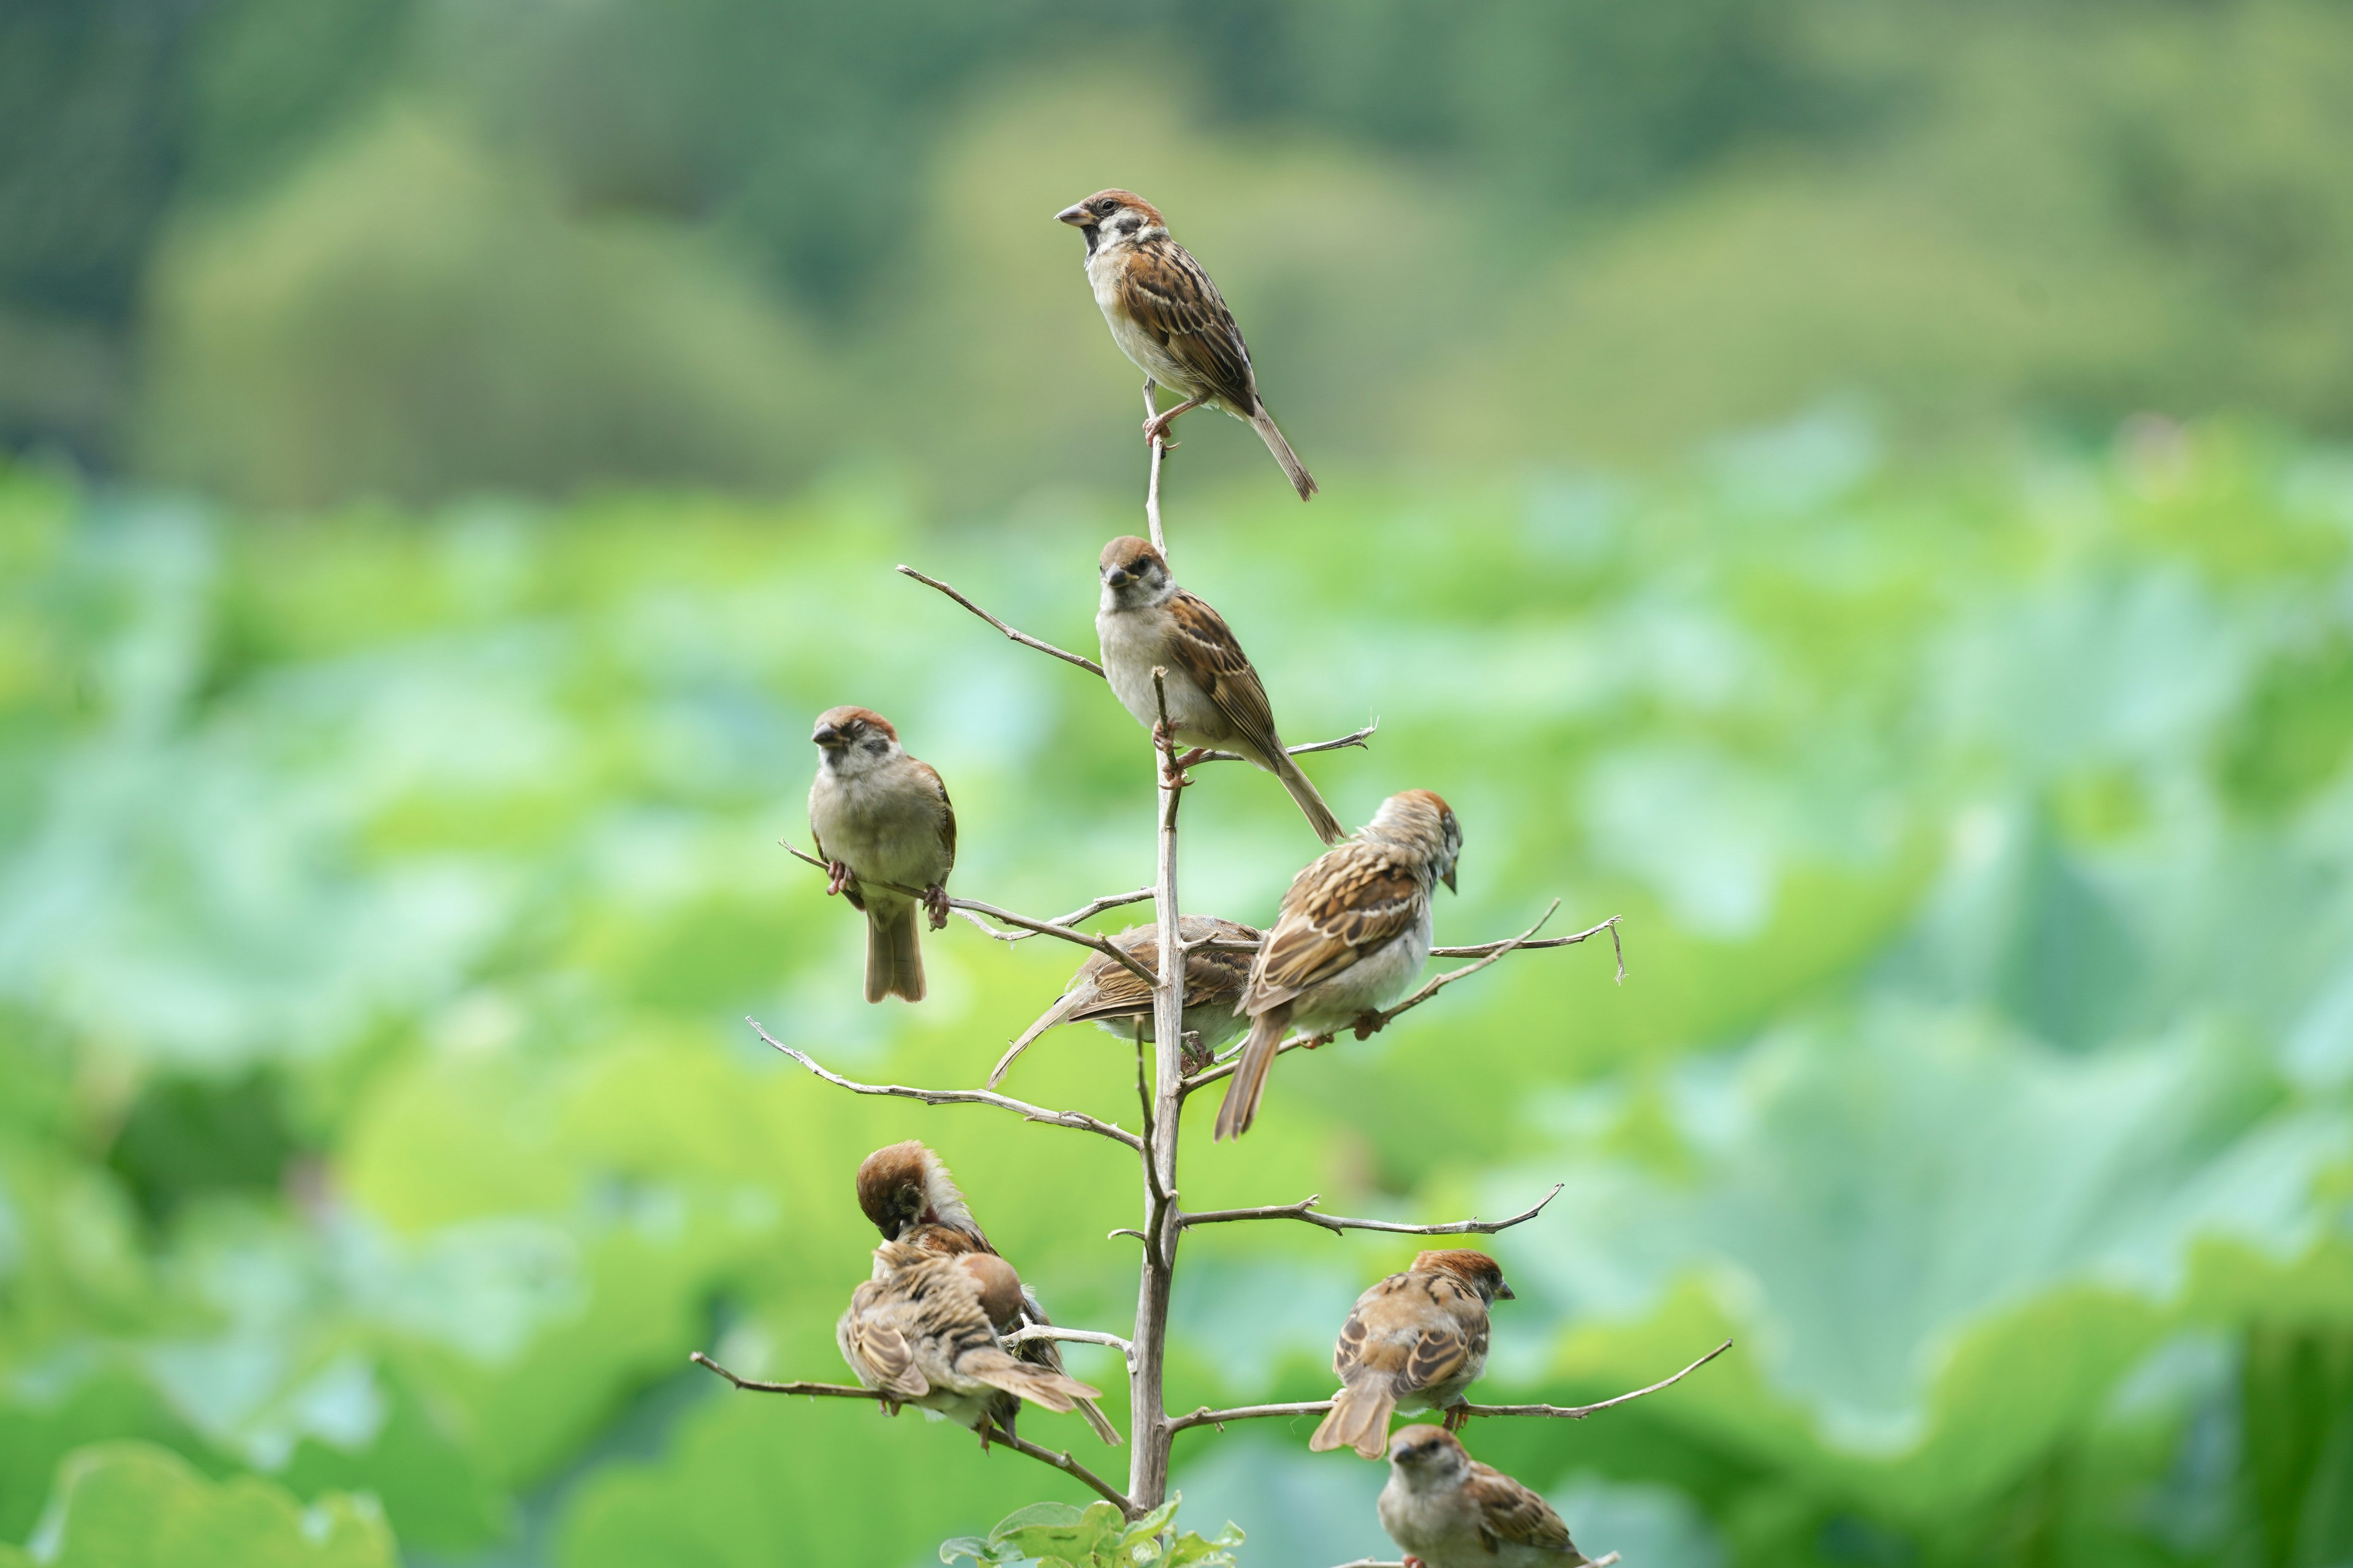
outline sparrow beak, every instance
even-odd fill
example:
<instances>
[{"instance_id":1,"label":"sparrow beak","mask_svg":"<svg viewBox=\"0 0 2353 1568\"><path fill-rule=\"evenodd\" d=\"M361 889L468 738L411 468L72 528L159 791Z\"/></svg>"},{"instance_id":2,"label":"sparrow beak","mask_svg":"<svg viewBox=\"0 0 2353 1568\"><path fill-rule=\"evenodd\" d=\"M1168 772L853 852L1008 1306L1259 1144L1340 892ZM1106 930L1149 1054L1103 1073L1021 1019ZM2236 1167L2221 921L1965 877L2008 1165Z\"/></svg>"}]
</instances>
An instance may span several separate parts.
<instances>
[{"instance_id":1,"label":"sparrow beak","mask_svg":"<svg viewBox=\"0 0 2353 1568\"><path fill-rule=\"evenodd\" d=\"M1124 568L1115 566L1105 573L1103 579L1106 584L1114 589L1123 587L1133 580L1133 574Z\"/></svg>"},{"instance_id":2,"label":"sparrow beak","mask_svg":"<svg viewBox=\"0 0 2353 1568\"><path fill-rule=\"evenodd\" d=\"M1082 205L1072 205L1055 215L1058 221L1082 228L1092 226L1094 221L1092 216Z\"/></svg>"},{"instance_id":3,"label":"sparrow beak","mask_svg":"<svg viewBox=\"0 0 2353 1568\"><path fill-rule=\"evenodd\" d=\"M811 738L813 742L822 748L838 746L843 743L843 737L839 730L831 726L821 726L815 731Z\"/></svg>"},{"instance_id":4,"label":"sparrow beak","mask_svg":"<svg viewBox=\"0 0 2353 1568\"><path fill-rule=\"evenodd\" d=\"M1516 1299L1515 1294L1507 1283L1499 1279L1495 1294L1495 1299L1501 1300L1509 1300Z\"/></svg>"},{"instance_id":5,"label":"sparrow beak","mask_svg":"<svg viewBox=\"0 0 2353 1568\"><path fill-rule=\"evenodd\" d=\"M1441 876L1441 879L1450 891L1459 893L1457 883L1457 871L1454 866L1450 865Z\"/></svg>"}]
</instances>

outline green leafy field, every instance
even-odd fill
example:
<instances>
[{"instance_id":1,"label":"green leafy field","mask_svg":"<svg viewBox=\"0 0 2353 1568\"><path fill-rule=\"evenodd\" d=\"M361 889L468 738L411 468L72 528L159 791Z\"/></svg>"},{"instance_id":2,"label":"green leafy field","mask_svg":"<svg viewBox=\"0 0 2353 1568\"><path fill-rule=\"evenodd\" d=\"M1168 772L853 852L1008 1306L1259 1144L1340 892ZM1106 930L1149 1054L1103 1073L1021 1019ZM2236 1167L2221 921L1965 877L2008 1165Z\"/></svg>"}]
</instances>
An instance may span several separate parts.
<instances>
[{"instance_id":1,"label":"green leafy field","mask_svg":"<svg viewBox=\"0 0 2353 1568\"><path fill-rule=\"evenodd\" d=\"M1601 944L1510 959L1373 1039L1283 1061L1257 1132L1232 1148L1194 1139L1181 1184L1190 1207L1324 1196L1335 1211L1437 1218L1562 1198L1494 1247L1520 1298L1500 1310L1487 1396L1576 1402L1649 1383L1730 1333L1736 1349L1673 1391L1585 1423L1474 1423L1470 1447L1555 1498L1583 1545L1643 1568L1860 1564L2331 1564L2353 1551L2353 461L2230 426L2136 425L2104 455L2035 450L1936 470L1887 461L1865 421L1831 409L1636 482L1587 473L1332 495L1303 510L1262 481L1170 496L1177 568L1238 626L1294 742L1381 720L1374 749L1311 760L1344 818L1410 784L1443 792L1465 825L1462 895L1440 910L1441 942L1625 915L1627 984ZM1121 1329L1133 1312L1134 1176L1104 1143L982 1111L853 1100L764 1051L744 1015L839 1069L883 1081L970 1085L1068 973L1068 956L953 927L928 942L934 996L917 1011L858 1000L859 924L776 840L802 837L810 717L842 700L879 707L946 777L963 826L957 891L1043 913L1150 879L1150 762L1139 731L1086 676L1015 647L888 565L921 564L1038 636L1090 648L1093 553L1133 503L1073 491L949 527L868 486L768 507L677 494L263 521L18 468L0 481L0 1540L61 1564L915 1564L1036 1500L1090 1500L1056 1475L911 1415L730 1394L684 1360L700 1347L748 1374L839 1378L830 1326L871 1244L849 1184L862 1152L909 1135L933 1142L1061 1321ZM1275 1225L1195 1234L1181 1259L1171 1404L1314 1398L1345 1302L1410 1247ZM1181 1521L1255 1568L1316 1568L1384 1547L1369 1507L1383 1470L1268 1423L1178 1439ZM1315 845L1271 782L1229 767L1188 793L1185 882L1193 908L1260 921ZM1047 1037L1011 1079L1014 1093L1133 1120L1132 1064L1112 1041L1075 1029ZM1074 1372L1115 1386L1111 1352L1072 1346Z\"/></svg>"}]
</instances>

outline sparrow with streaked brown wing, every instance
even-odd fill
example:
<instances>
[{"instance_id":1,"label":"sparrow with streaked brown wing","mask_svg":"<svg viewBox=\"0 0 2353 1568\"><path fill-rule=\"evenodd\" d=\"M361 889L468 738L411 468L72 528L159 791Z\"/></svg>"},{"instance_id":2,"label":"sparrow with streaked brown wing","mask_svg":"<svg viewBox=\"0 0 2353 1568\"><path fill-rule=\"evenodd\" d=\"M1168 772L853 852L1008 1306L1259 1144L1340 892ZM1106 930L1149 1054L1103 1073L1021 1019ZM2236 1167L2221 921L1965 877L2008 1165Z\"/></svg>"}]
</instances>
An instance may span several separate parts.
<instances>
[{"instance_id":1,"label":"sparrow with streaked brown wing","mask_svg":"<svg viewBox=\"0 0 2353 1568\"><path fill-rule=\"evenodd\" d=\"M912 1244L932 1254L998 1258L940 1156L915 1140L875 1150L860 1164L856 1184L860 1209L887 1240ZM1052 1325L1036 1293L1016 1278L1020 1321L1008 1322L993 1311L999 1332L1009 1332L1026 1324ZM1060 1375L1064 1370L1060 1352L1054 1341L1036 1338L1013 1348L1018 1358ZM1099 1437L1108 1445L1118 1446L1122 1438L1092 1400L1098 1396L1091 1388L1076 1405ZM1008 1263L1003 1272L1014 1274Z\"/></svg>"},{"instance_id":2,"label":"sparrow with streaked brown wing","mask_svg":"<svg viewBox=\"0 0 2353 1568\"><path fill-rule=\"evenodd\" d=\"M840 893L866 915L868 929L865 994L871 1004L893 994L916 1003L926 994L915 920L916 900L865 879L924 889L923 904L934 931L946 923L948 903L944 885L954 866L956 843L955 818L938 772L903 752L892 723L870 709L843 705L819 715L811 739L820 751L820 764L808 798L809 823L818 854L828 865L828 894Z\"/></svg>"},{"instance_id":3,"label":"sparrow with streaked brown wing","mask_svg":"<svg viewBox=\"0 0 2353 1568\"><path fill-rule=\"evenodd\" d=\"M1455 1436L1435 1426L1420 1425L1400 1429L1389 1442L1391 1477L1379 1496L1377 1510L1384 1529L1419 1568L1575 1568L1590 1561L1574 1544L1565 1522L1541 1497L1515 1479L1470 1458Z\"/></svg>"},{"instance_id":4,"label":"sparrow with streaked brown wing","mask_svg":"<svg viewBox=\"0 0 2353 1568\"><path fill-rule=\"evenodd\" d=\"M1343 1385L1308 1447L1315 1452L1351 1447L1365 1459L1380 1459L1387 1451L1388 1420L1394 1412L1444 1411L1448 1431L1458 1427L1462 1418L1453 1408L1484 1370L1489 1343L1491 1303L1514 1297L1494 1258L1474 1249L1430 1249L1417 1255L1409 1270L1385 1278L1359 1296L1335 1342L1333 1366Z\"/></svg>"},{"instance_id":5,"label":"sparrow with streaked brown wing","mask_svg":"<svg viewBox=\"0 0 2353 1568\"><path fill-rule=\"evenodd\" d=\"M1280 913L1259 952L1240 1009L1252 1019L1250 1032L1216 1121L1215 1138L1238 1137L1251 1126L1279 1042L1293 1027L1315 1036L1359 1020L1401 995L1428 959L1433 934L1432 896L1439 881L1454 889L1462 837L1458 822L1444 800L1428 790L1410 790L1390 796L1357 837L1327 852L1297 874L1282 900Z\"/></svg>"},{"instance_id":6,"label":"sparrow with streaked brown wing","mask_svg":"<svg viewBox=\"0 0 2353 1568\"><path fill-rule=\"evenodd\" d=\"M884 1394L886 1410L909 1403L944 1415L977 1432L985 1449L992 1425L1008 1408L1006 1398L1027 1399L1056 1412L1067 1412L1100 1392L1057 1371L1018 1358L1004 1348L991 1321L990 1300L1002 1307L1010 1265L977 1265L972 1258L888 1240L875 1249L872 1277L859 1285L837 1326L838 1347L862 1385Z\"/></svg>"},{"instance_id":7,"label":"sparrow with streaked brown wing","mask_svg":"<svg viewBox=\"0 0 2353 1568\"><path fill-rule=\"evenodd\" d=\"M987 1087L996 1088L1017 1058L1041 1034L1061 1024L1092 1022L1117 1037L1130 1038L1140 1022L1144 1040L1155 1041L1152 991L1142 978L1107 955L1096 952L1079 969L1059 1001L1014 1040L990 1074ZM1213 1053L1241 1031L1243 1021L1234 1010L1252 962L1250 952L1210 950L1188 952L1185 960L1184 1020L1187 1033L1198 1035L1201 1052ZM1253 928L1219 918L1187 915L1179 920L1179 937L1187 943L1204 941L1257 943L1261 934ZM1122 931L1109 941L1156 974L1158 939L1156 921Z\"/></svg>"},{"instance_id":8,"label":"sparrow with streaked brown wing","mask_svg":"<svg viewBox=\"0 0 2353 1568\"><path fill-rule=\"evenodd\" d=\"M1160 212L1132 192L1109 188L1063 210L1056 217L1082 230L1088 248L1083 268L1116 344L1150 381L1178 393L1186 401L1150 416L1144 425L1147 441L1163 435L1175 419L1198 405L1215 406L1252 425L1303 501L1319 488L1288 444L1259 394L1248 347L1217 287L1194 257L1171 237Z\"/></svg>"},{"instance_id":9,"label":"sparrow with streaked brown wing","mask_svg":"<svg viewBox=\"0 0 2353 1568\"><path fill-rule=\"evenodd\" d=\"M1180 745L1232 751L1278 777L1324 843L1339 844L1346 832L1280 740L1263 684L1227 623L1209 604L1175 584L1160 552L1145 539L1126 535L1106 543L1099 557L1100 601L1096 620L1105 675L1116 697L1136 721L1158 734L1160 704L1153 670L1162 669L1169 722ZM1176 760L1179 770L1196 759L1188 755Z\"/></svg>"}]
</instances>

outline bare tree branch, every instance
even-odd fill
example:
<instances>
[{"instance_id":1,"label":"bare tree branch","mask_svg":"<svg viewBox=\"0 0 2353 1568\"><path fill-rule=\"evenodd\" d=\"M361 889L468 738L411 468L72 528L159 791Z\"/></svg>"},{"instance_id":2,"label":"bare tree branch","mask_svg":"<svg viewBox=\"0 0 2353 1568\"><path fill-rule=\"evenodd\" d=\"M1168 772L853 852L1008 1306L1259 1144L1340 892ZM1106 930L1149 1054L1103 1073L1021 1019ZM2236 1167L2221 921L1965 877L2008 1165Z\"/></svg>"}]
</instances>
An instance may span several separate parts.
<instances>
[{"instance_id":1,"label":"bare tree branch","mask_svg":"<svg viewBox=\"0 0 2353 1568\"><path fill-rule=\"evenodd\" d=\"M1331 740L1284 748L1287 753L1293 756L1329 752L1350 748L1366 748L1370 737L1378 731L1378 720L1375 721L1348 734ZM1193 758L1194 763L1215 762L1240 762L1248 760L1237 752L1211 749Z\"/></svg>"},{"instance_id":2,"label":"bare tree branch","mask_svg":"<svg viewBox=\"0 0 2353 1568\"><path fill-rule=\"evenodd\" d=\"M1002 1444L1069 1474L1119 1508L1132 1520L1146 1511L1075 1460L1068 1452L1056 1453L1011 1434L991 1422L983 1435L985 1442ZM858 1386L815 1383L776 1383L741 1377L699 1351L691 1353L690 1361L722 1377L737 1389L745 1392L866 1399L891 1405L879 1391Z\"/></svg>"},{"instance_id":3,"label":"bare tree branch","mask_svg":"<svg viewBox=\"0 0 2353 1568\"><path fill-rule=\"evenodd\" d=\"M1150 444L1150 461L1145 508L1150 542L1166 558L1160 502L1162 468L1168 445L1164 436L1153 436ZM1143 386L1143 398L1147 422L1157 416L1158 411L1155 395L1155 381L1147 375Z\"/></svg>"},{"instance_id":4,"label":"bare tree branch","mask_svg":"<svg viewBox=\"0 0 2353 1568\"><path fill-rule=\"evenodd\" d=\"M1007 934L995 931L977 917L986 916L1022 928L1033 933L1050 935L1110 956L1148 984L1152 983L1152 973L1107 938L1024 915L976 900L950 897L947 904L998 940L1011 940ZM874 878L852 878L861 885L877 888L922 900L925 890ZM826 862L799 849L786 839L777 842L796 858L817 868L831 870Z\"/></svg>"},{"instance_id":5,"label":"bare tree branch","mask_svg":"<svg viewBox=\"0 0 2353 1568\"><path fill-rule=\"evenodd\" d=\"M1103 677L1104 672L1097 662L1047 642L1018 629L985 609L952 585L902 563L894 570L944 594L1013 641ZM1377 720L1348 734L1327 741L1284 748L1293 756L1364 746L1379 727ZM1246 761L1240 753L1211 750L1193 759L1197 763ZM1151 531L1155 545L1163 549L1155 501L1152 507ZM1158 446L1155 442L1154 489L1156 496Z\"/></svg>"},{"instance_id":6,"label":"bare tree branch","mask_svg":"<svg viewBox=\"0 0 2353 1568\"><path fill-rule=\"evenodd\" d=\"M882 1396L879 1391L860 1386L810 1382L778 1383L744 1378L718 1363L699 1350L691 1353L690 1361L721 1376L739 1390L819 1397L855 1398L881 1401Z\"/></svg>"},{"instance_id":7,"label":"bare tree branch","mask_svg":"<svg viewBox=\"0 0 2353 1568\"><path fill-rule=\"evenodd\" d=\"M1610 933L1615 953L1618 983L1621 984L1626 976L1619 927L1623 916L1612 916L1608 920L1576 934L1560 938L1535 940L1506 939L1503 942L1456 947L1433 947L1431 957L1474 957L1512 950L1538 950L1578 945L1605 930Z\"/></svg>"},{"instance_id":8,"label":"bare tree branch","mask_svg":"<svg viewBox=\"0 0 2353 1568\"><path fill-rule=\"evenodd\" d=\"M1085 1113L1045 1108L987 1090L921 1089L897 1085L875 1086L849 1079L820 1066L803 1051L776 1041L756 1019L745 1018L765 1044L791 1058L823 1080L860 1094L912 1099L932 1105L965 1104L987 1105L1017 1113L1026 1120L1095 1132L1139 1152L1145 1146L1141 1137Z\"/></svg>"},{"instance_id":9,"label":"bare tree branch","mask_svg":"<svg viewBox=\"0 0 2353 1568\"><path fill-rule=\"evenodd\" d=\"M1116 1350L1132 1362L1134 1349L1128 1340L1107 1332L1071 1329L1052 1325L1032 1324L999 1336L1003 1343L1010 1347L1034 1339L1093 1344Z\"/></svg>"},{"instance_id":10,"label":"bare tree branch","mask_svg":"<svg viewBox=\"0 0 2353 1568\"><path fill-rule=\"evenodd\" d=\"M950 584L902 563L895 568L897 572L939 591L994 627L1009 639L1089 671L1101 679L1104 673L1103 668L1094 661L1046 642L1017 629L984 609Z\"/></svg>"},{"instance_id":11,"label":"bare tree branch","mask_svg":"<svg viewBox=\"0 0 2353 1568\"><path fill-rule=\"evenodd\" d=\"M1329 1215L1313 1211L1321 1194L1290 1205L1181 1213L1176 1223L1183 1226L1256 1220L1294 1220L1318 1226L1337 1234L1351 1229L1424 1236L1477 1234L1494 1234L1535 1218L1564 1188L1565 1184L1557 1184L1537 1204L1516 1215L1492 1223L1475 1218L1442 1224L1415 1225Z\"/></svg>"},{"instance_id":12,"label":"bare tree branch","mask_svg":"<svg viewBox=\"0 0 2353 1568\"><path fill-rule=\"evenodd\" d=\"M1067 914L1057 916L1039 923L1068 928L1076 926L1078 922L1110 910L1149 900L1155 896L1155 889L1147 888L1126 893L1103 896ZM977 917L968 916L976 927L997 940L1009 943L1028 940L1034 935L1045 933L1025 929L1008 932L997 931Z\"/></svg>"},{"instance_id":13,"label":"bare tree branch","mask_svg":"<svg viewBox=\"0 0 2353 1568\"><path fill-rule=\"evenodd\" d=\"M1571 937L1532 943L1530 940L1559 907L1556 899L1540 919L1519 936L1471 949L1436 950L1432 952L1475 952L1482 955L1474 963L1435 976L1406 999L1385 1011L1369 1014L1355 1026L1357 1039L1368 1037L1399 1016L1430 999L1442 988L1480 971L1509 953L1534 946L1565 946L1577 944L1606 930L1615 937L1617 923L1622 917L1614 917ZM1187 1095L1231 1075L1240 1054L1238 1047L1216 1062L1185 1079ZM1276 1047L1276 1056L1302 1048L1313 1048L1330 1042L1334 1035L1302 1035L1285 1039Z\"/></svg>"},{"instance_id":14,"label":"bare tree branch","mask_svg":"<svg viewBox=\"0 0 2353 1568\"><path fill-rule=\"evenodd\" d=\"M1578 1420L1667 1388L1730 1349L1734 1341L1728 1340L1668 1377L1642 1388L1588 1405L1560 1406L1546 1405L1491 1405L1466 1404L1451 1406L1451 1412L1467 1416L1541 1417ZM1172 1432L1206 1425L1222 1427L1229 1423L1254 1419L1320 1415L1331 1410L1332 1400L1213 1409L1204 1406L1187 1415L1169 1418Z\"/></svg>"}]
</instances>

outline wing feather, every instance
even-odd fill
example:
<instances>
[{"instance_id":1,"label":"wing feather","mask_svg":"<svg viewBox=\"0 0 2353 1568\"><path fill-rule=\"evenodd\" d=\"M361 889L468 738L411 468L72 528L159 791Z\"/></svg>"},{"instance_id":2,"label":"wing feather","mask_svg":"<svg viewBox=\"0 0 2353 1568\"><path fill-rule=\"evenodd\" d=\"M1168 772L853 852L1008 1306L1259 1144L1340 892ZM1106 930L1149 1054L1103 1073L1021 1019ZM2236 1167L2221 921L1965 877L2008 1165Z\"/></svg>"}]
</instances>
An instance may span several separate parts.
<instances>
[{"instance_id":1,"label":"wing feather","mask_svg":"<svg viewBox=\"0 0 2353 1568\"><path fill-rule=\"evenodd\" d=\"M1198 386L1248 416L1257 405L1253 373L1246 343L1217 287L1192 255L1170 238L1143 244L1121 274L1121 302L1128 314L1192 374Z\"/></svg>"}]
</instances>

